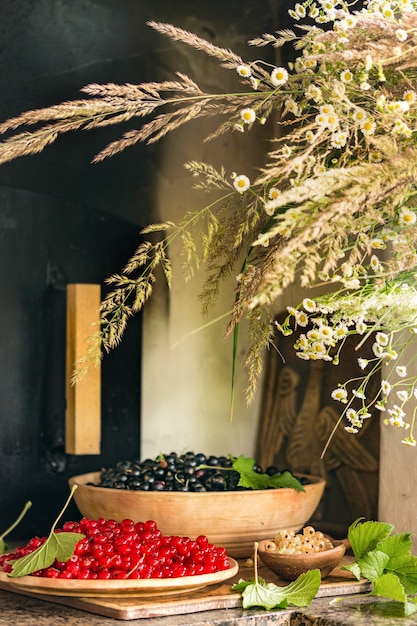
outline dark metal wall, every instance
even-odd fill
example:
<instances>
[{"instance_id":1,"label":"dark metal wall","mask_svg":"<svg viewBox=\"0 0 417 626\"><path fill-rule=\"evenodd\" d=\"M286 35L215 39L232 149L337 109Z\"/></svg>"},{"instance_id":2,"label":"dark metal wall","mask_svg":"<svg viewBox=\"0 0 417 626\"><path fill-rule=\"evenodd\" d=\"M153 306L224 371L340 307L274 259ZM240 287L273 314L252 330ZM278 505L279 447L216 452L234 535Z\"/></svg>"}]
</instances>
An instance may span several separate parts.
<instances>
[{"instance_id":1,"label":"dark metal wall","mask_svg":"<svg viewBox=\"0 0 417 626\"><path fill-rule=\"evenodd\" d=\"M94 154L125 130L123 126L64 136L41 154L0 166L0 274L2 288L0 298L0 532L9 525L29 498L34 502L32 510L12 538L46 533L68 493L67 478L74 474L97 469L138 452L140 435L140 317L130 324L123 344L103 360L103 416L102 455L82 458L63 454L64 395L65 285L70 282L103 282L110 273L119 271L139 242L139 227L150 222L160 146L139 146L100 164L89 165ZM246 40L282 23L287 3L279 0L214 0L208 2L157 0L16 0L0 4L0 122L27 110L81 97L78 89L91 82L138 82L171 77L176 69L188 72L204 84L207 77L198 75L198 54L167 41L144 24L148 20L171 22L247 55ZM211 79L210 88L221 88L221 73L217 83ZM73 506L67 517L78 515Z\"/></svg>"}]
</instances>

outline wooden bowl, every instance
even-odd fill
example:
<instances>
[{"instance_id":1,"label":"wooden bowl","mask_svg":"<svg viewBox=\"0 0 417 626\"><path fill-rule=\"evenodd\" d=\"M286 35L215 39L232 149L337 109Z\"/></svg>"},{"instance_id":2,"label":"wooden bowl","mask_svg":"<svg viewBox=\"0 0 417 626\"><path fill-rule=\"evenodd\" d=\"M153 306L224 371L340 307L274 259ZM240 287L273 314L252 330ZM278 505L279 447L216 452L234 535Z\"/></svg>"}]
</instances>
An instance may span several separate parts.
<instances>
[{"instance_id":1,"label":"wooden bowl","mask_svg":"<svg viewBox=\"0 0 417 626\"><path fill-rule=\"evenodd\" d=\"M211 543L225 547L229 556L236 558L253 556L254 542L272 536L279 530L286 529L297 531L309 520L317 507L324 492L325 481L318 477L307 476L309 483L304 486L306 492L298 492L290 488L258 490L213 492L136 491L97 487L86 483L100 483L100 472L75 476L69 479L70 486L78 485L74 495L75 502L81 514L92 519L104 518L118 521L127 518L138 521L154 520L163 534L185 536L195 539L200 534L207 535Z\"/></svg>"},{"instance_id":2,"label":"wooden bowl","mask_svg":"<svg viewBox=\"0 0 417 626\"><path fill-rule=\"evenodd\" d=\"M346 550L346 544L341 540L332 540L333 548L320 552L308 554L296 554L280 553L277 551L267 551L266 546L274 541L270 539L266 539L259 542L258 552L260 560L280 578L287 580L294 580L301 574L313 569L319 569L323 579L341 562Z\"/></svg>"}]
</instances>

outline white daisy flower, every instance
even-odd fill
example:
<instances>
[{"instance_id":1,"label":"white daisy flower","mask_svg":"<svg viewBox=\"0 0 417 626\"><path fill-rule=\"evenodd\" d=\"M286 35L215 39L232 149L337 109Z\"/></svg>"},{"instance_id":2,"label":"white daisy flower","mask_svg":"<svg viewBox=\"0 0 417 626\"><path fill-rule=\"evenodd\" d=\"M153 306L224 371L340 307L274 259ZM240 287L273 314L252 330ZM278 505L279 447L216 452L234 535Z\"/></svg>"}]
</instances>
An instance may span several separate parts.
<instances>
[{"instance_id":1,"label":"white daisy flower","mask_svg":"<svg viewBox=\"0 0 417 626\"><path fill-rule=\"evenodd\" d=\"M380 11L385 18L390 19L394 19L395 15L393 10L389 4L384 4L380 9Z\"/></svg>"},{"instance_id":2,"label":"white daisy flower","mask_svg":"<svg viewBox=\"0 0 417 626\"><path fill-rule=\"evenodd\" d=\"M309 298L304 298L302 304L304 309L308 312L314 312L316 309L316 305L315 301Z\"/></svg>"},{"instance_id":3,"label":"white daisy flower","mask_svg":"<svg viewBox=\"0 0 417 626\"><path fill-rule=\"evenodd\" d=\"M358 320L355 325L356 331L359 335L363 335L366 331L367 330L367 326L363 320Z\"/></svg>"},{"instance_id":4,"label":"white daisy flower","mask_svg":"<svg viewBox=\"0 0 417 626\"><path fill-rule=\"evenodd\" d=\"M305 96L308 100L312 100L318 103L322 101L322 92L320 88L313 84L310 84L306 90L305 95Z\"/></svg>"},{"instance_id":5,"label":"white daisy flower","mask_svg":"<svg viewBox=\"0 0 417 626\"><path fill-rule=\"evenodd\" d=\"M311 348L312 353L320 357L321 359L321 356L326 354L327 352L324 342L320 341L317 341L312 343Z\"/></svg>"},{"instance_id":6,"label":"white daisy flower","mask_svg":"<svg viewBox=\"0 0 417 626\"><path fill-rule=\"evenodd\" d=\"M307 336L310 342L318 341L320 339L320 335L318 330L316 329L312 329L308 331Z\"/></svg>"},{"instance_id":7,"label":"white daisy flower","mask_svg":"<svg viewBox=\"0 0 417 626\"><path fill-rule=\"evenodd\" d=\"M283 114L289 112L296 116L299 116L300 114L299 108L297 103L296 102L293 98L289 98L285 100Z\"/></svg>"},{"instance_id":8,"label":"white daisy flower","mask_svg":"<svg viewBox=\"0 0 417 626\"><path fill-rule=\"evenodd\" d=\"M360 285L360 282L358 278L350 278L352 279L344 280L343 282L344 284L346 289L354 290L359 289Z\"/></svg>"},{"instance_id":9,"label":"white daisy flower","mask_svg":"<svg viewBox=\"0 0 417 626\"><path fill-rule=\"evenodd\" d=\"M413 104L416 102L417 96L416 92L413 90L407 90L403 95L403 100L409 104Z\"/></svg>"},{"instance_id":10,"label":"white daisy flower","mask_svg":"<svg viewBox=\"0 0 417 626\"><path fill-rule=\"evenodd\" d=\"M331 394L332 399L345 403L347 402L347 391L340 387L335 389L334 389Z\"/></svg>"},{"instance_id":11,"label":"white daisy flower","mask_svg":"<svg viewBox=\"0 0 417 626\"><path fill-rule=\"evenodd\" d=\"M375 338L376 341L379 345L383 346L387 346L389 343L389 338L387 334L382 332L377 332Z\"/></svg>"},{"instance_id":12,"label":"white daisy flower","mask_svg":"<svg viewBox=\"0 0 417 626\"><path fill-rule=\"evenodd\" d=\"M348 332L348 327L344 324L339 324L334 330L334 337L339 340L342 339L347 336Z\"/></svg>"},{"instance_id":13,"label":"white daisy flower","mask_svg":"<svg viewBox=\"0 0 417 626\"><path fill-rule=\"evenodd\" d=\"M306 16L306 12L305 8L302 4L296 3L294 7L294 9L296 13L299 18L303 18Z\"/></svg>"},{"instance_id":14,"label":"white daisy flower","mask_svg":"<svg viewBox=\"0 0 417 626\"><path fill-rule=\"evenodd\" d=\"M402 378L404 378L407 374L407 368L404 366L397 366L395 369L398 376Z\"/></svg>"},{"instance_id":15,"label":"white daisy flower","mask_svg":"<svg viewBox=\"0 0 417 626\"><path fill-rule=\"evenodd\" d=\"M374 238L370 240L370 246L374 249L385 249L386 247L386 245L383 239L381 238Z\"/></svg>"},{"instance_id":16,"label":"white daisy flower","mask_svg":"<svg viewBox=\"0 0 417 626\"><path fill-rule=\"evenodd\" d=\"M248 78L251 76L251 70L250 66L242 64L238 66L237 66L236 70L237 72L241 77Z\"/></svg>"},{"instance_id":17,"label":"white daisy flower","mask_svg":"<svg viewBox=\"0 0 417 626\"><path fill-rule=\"evenodd\" d=\"M331 103L327 103L320 106L319 112L324 115L327 116L330 114L334 113L334 107Z\"/></svg>"},{"instance_id":18,"label":"white daisy flower","mask_svg":"<svg viewBox=\"0 0 417 626\"><path fill-rule=\"evenodd\" d=\"M358 413L353 408L349 408L346 412L346 418L351 422L356 422L358 419Z\"/></svg>"},{"instance_id":19,"label":"white daisy flower","mask_svg":"<svg viewBox=\"0 0 417 626\"><path fill-rule=\"evenodd\" d=\"M320 327L319 334L320 337L325 344L328 345L332 342L333 336L333 329L329 326L324 325Z\"/></svg>"},{"instance_id":20,"label":"white daisy flower","mask_svg":"<svg viewBox=\"0 0 417 626\"><path fill-rule=\"evenodd\" d=\"M339 149L345 146L347 142L348 137L348 133L342 130L337 132L332 135L331 142L332 146Z\"/></svg>"},{"instance_id":21,"label":"white daisy flower","mask_svg":"<svg viewBox=\"0 0 417 626\"><path fill-rule=\"evenodd\" d=\"M244 124L252 124L256 119L256 115L255 111L251 108L246 108L242 110L241 109L240 115Z\"/></svg>"},{"instance_id":22,"label":"white daisy flower","mask_svg":"<svg viewBox=\"0 0 417 626\"><path fill-rule=\"evenodd\" d=\"M281 193L279 189L275 187L271 187L268 193L268 195L269 199L273 200L277 199L280 194Z\"/></svg>"},{"instance_id":23,"label":"white daisy flower","mask_svg":"<svg viewBox=\"0 0 417 626\"><path fill-rule=\"evenodd\" d=\"M340 75L340 80L344 83L350 83L353 79L353 73L348 69L346 69L342 71Z\"/></svg>"},{"instance_id":24,"label":"white daisy flower","mask_svg":"<svg viewBox=\"0 0 417 626\"><path fill-rule=\"evenodd\" d=\"M360 126L362 133L366 136L373 135L375 131L376 126L374 121L369 118L362 122Z\"/></svg>"},{"instance_id":25,"label":"white daisy flower","mask_svg":"<svg viewBox=\"0 0 417 626\"><path fill-rule=\"evenodd\" d=\"M387 353L381 345L376 342L372 344L372 350L374 354L377 358L381 359L387 356Z\"/></svg>"},{"instance_id":26,"label":"white daisy flower","mask_svg":"<svg viewBox=\"0 0 417 626\"><path fill-rule=\"evenodd\" d=\"M315 19L319 14L319 10L317 6L313 4L310 8L309 11L309 17L313 19Z\"/></svg>"},{"instance_id":27,"label":"white daisy flower","mask_svg":"<svg viewBox=\"0 0 417 626\"><path fill-rule=\"evenodd\" d=\"M406 402L409 398L407 391L403 390L398 390L396 393L397 396L399 400L403 401L401 402Z\"/></svg>"},{"instance_id":28,"label":"white daisy flower","mask_svg":"<svg viewBox=\"0 0 417 626\"><path fill-rule=\"evenodd\" d=\"M383 379L382 381L381 379L381 392L385 395L389 395L390 391L391 391L392 387L388 380Z\"/></svg>"},{"instance_id":29,"label":"white daisy flower","mask_svg":"<svg viewBox=\"0 0 417 626\"><path fill-rule=\"evenodd\" d=\"M296 348L299 349L304 349L308 348L309 344L309 342L305 334L303 332L299 337L296 343Z\"/></svg>"},{"instance_id":30,"label":"white daisy flower","mask_svg":"<svg viewBox=\"0 0 417 626\"><path fill-rule=\"evenodd\" d=\"M408 36L407 32L403 29L399 29L395 31L395 34L396 38L399 42L403 42L407 40Z\"/></svg>"},{"instance_id":31,"label":"white daisy flower","mask_svg":"<svg viewBox=\"0 0 417 626\"><path fill-rule=\"evenodd\" d=\"M381 263L377 256L376 255L372 255L370 262L370 266L375 273L381 271L382 267Z\"/></svg>"},{"instance_id":32,"label":"white daisy flower","mask_svg":"<svg viewBox=\"0 0 417 626\"><path fill-rule=\"evenodd\" d=\"M352 434L354 434L358 433L358 429L352 426L346 426L345 425L344 430Z\"/></svg>"},{"instance_id":33,"label":"white daisy flower","mask_svg":"<svg viewBox=\"0 0 417 626\"><path fill-rule=\"evenodd\" d=\"M234 188L240 193L243 193L249 189L250 185L250 181L248 177L244 175L239 175L234 178L233 183Z\"/></svg>"},{"instance_id":34,"label":"white daisy flower","mask_svg":"<svg viewBox=\"0 0 417 626\"><path fill-rule=\"evenodd\" d=\"M287 82L288 78L288 72L285 68L281 67L277 67L272 70L270 77L271 77L271 81L274 86L279 86L283 85Z\"/></svg>"},{"instance_id":35,"label":"white daisy flower","mask_svg":"<svg viewBox=\"0 0 417 626\"><path fill-rule=\"evenodd\" d=\"M386 361L395 360L398 358L398 353L394 350L391 348L389 348L385 354L384 357L388 360Z\"/></svg>"},{"instance_id":36,"label":"white daisy flower","mask_svg":"<svg viewBox=\"0 0 417 626\"><path fill-rule=\"evenodd\" d=\"M417 217L415 212L406 207L402 207L399 212L399 224L402 226L406 226L415 224L416 222Z\"/></svg>"},{"instance_id":37,"label":"white daisy flower","mask_svg":"<svg viewBox=\"0 0 417 626\"><path fill-rule=\"evenodd\" d=\"M363 358L359 357L361 358L358 358L358 364L360 368L360 369L364 370L368 366L369 362L367 359Z\"/></svg>"},{"instance_id":38,"label":"white daisy flower","mask_svg":"<svg viewBox=\"0 0 417 626\"><path fill-rule=\"evenodd\" d=\"M308 325L309 320L307 314L303 311L297 311L296 316L296 321L298 325L304 327Z\"/></svg>"},{"instance_id":39,"label":"white daisy flower","mask_svg":"<svg viewBox=\"0 0 417 626\"><path fill-rule=\"evenodd\" d=\"M373 60L371 55L369 54L368 54L365 56L364 65L365 72L369 72L372 69L373 65Z\"/></svg>"},{"instance_id":40,"label":"white daisy flower","mask_svg":"<svg viewBox=\"0 0 417 626\"><path fill-rule=\"evenodd\" d=\"M368 114L367 113L364 109L360 108L357 108L352 115L352 119L357 123L361 124L362 123L368 118Z\"/></svg>"},{"instance_id":41,"label":"white daisy flower","mask_svg":"<svg viewBox=\"0 0 417 626\"><path fill-rule=\"evenodd\" d=\"M398 415L393 415L388 419L389 424L395 427L400 428L404 428L406 431L409 427L409 424L405 422L404 421L402 417Z\"/></svg>"}]
</instances>

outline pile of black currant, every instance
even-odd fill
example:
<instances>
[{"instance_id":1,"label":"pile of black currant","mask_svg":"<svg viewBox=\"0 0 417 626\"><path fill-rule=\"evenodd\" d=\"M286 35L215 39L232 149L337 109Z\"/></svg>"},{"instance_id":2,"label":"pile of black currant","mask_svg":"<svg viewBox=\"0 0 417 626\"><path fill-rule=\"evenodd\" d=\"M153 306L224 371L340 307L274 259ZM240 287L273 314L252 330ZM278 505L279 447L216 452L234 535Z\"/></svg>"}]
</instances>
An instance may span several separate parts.
<instances>
[{"instance_id":1,"label":"pile of black currant","mask_svg":"<svg viewBox=\"0 0 417 626\"><path fill-rule=\"evenodd\" d=\"M178 454L174 452L159 455L156 459L125 461L118 462L115 467L102 470L100 482L95 486L117 489L154 491L184 491L194 492L217 491L233 491L246 489L238 486L240 475L233 467L233 459L223 456L206 455L189 451L183 454ZM279 471L277 467L269 467L264 471L271 476ZM262 468L255 464L252 469L257 472L263 473Z\"/></svg>"}]
</instances>

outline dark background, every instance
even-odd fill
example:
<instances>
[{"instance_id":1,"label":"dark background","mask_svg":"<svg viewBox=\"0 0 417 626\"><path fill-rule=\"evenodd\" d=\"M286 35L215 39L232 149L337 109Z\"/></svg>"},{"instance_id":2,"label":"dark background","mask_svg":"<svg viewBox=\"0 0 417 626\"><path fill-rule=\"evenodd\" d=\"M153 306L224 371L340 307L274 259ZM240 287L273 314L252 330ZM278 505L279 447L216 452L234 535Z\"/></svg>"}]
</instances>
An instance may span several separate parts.
<instances>
[{"instance_id":1,"label":"dark background","mask_svg":"<svg viewBox=\"0 0 417 626\"><path fill-rule=\"evenodd\" d=\"M65 376L65 286L72 282L104 283L105 277L120 270L140 241L139 229L151 221L153 186L158 167L159 145L136 147L94 166L90 164L93 155L135 123L117 127L65 135L37 156L18 159L0 167L0 279L2 284L0 306L0 533L7 528L30 498L33 507L10 539L47 533L68 494L67 480L70 475L96 470L123 458L138 456L140 447L140 366L141 322L140 315L129 325L123 344L103 360L103 410L102 455L73 457L64 453ZM246 40L286 24L287 0L236 0L203 2L156 0L16 0L0 4L0 122L25 111L81 97L79 89L87 83L135 83L172 78L176 69L189 74L203 86L221 90L221 71L216 79L195 75L197 53L160 36L144 24L148 20L170 22L197 33L218 45L229 47L249 59L260 56L259 49L247 49ZM80 517L73 505L66 518Z\"/></svg>"}]
</instances>

